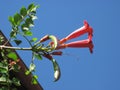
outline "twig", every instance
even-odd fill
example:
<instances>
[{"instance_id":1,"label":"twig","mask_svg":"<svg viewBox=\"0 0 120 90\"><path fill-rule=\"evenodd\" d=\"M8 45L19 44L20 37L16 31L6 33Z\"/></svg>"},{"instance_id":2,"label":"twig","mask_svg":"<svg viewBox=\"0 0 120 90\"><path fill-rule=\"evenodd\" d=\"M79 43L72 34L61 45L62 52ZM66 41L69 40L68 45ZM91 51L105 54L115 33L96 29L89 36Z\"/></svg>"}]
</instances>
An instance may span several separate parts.
<instances>
[{"instance_id":1,"label":"twig","mask_svg":"<svg viewBox=\"0 0 120 90\"><path fill-rule=\"evenodd\" d=\"M0 45L0 49L6 49L19 50L32 50L32 48L26 48L18 47L14 47L8 46Z\"/></svg>"}]
</instances>

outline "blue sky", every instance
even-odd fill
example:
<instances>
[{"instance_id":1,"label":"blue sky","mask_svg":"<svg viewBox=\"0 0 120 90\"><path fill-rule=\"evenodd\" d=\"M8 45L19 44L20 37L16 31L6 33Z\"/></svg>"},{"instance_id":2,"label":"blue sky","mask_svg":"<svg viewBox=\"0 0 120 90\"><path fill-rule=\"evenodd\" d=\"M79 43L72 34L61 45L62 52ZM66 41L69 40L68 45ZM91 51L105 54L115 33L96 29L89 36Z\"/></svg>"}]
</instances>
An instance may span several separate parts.
<instances>
[{"instance_id":1,"label":"blue sky","mask_svg":"<svg viewBox=\"0 0 120 90\"><path fill-rule=\"evenodd\" d=\"M35 26L33 32L34 32L34 36L40 38L47 34L52 34L56 36L60 39L64 37L69 34L69 33L82 26L83 26L83 20L87 20L94 30L94 35L93 39L94 45L94 53L90 54L88 49L67 49L63 50L64 54L61 56L55 57L55 58L58 62L61 68L62 75L60 80L57 82L53 82L53 71L52 64L46 59L41 60L43 61L36 61L37 67L37 73L36 73L39 77L39 79L38 79L44 90L120 90L120 61L119 48L120 44L119 37L120 29L119 31L120 21L120 9L119 11L120 5L119 6L120 2L119 0L13 0L9 1L5 0L1 0L3 1L0 1L0 28L7 37L9 37L9 33L11 30L10 24L8 21L8 16L10 16L17 12L23 6L28 6L29 3L35 2L35 3L40 5L40 7L37 11L38 20L35 21ZM24 54L20 52L19 53L24 61L27 65L30 63L30 57L27 56L31 54L30 53L24 51ZM23 46L27 46L26 42Z\"/></svg>"}]
</instances>

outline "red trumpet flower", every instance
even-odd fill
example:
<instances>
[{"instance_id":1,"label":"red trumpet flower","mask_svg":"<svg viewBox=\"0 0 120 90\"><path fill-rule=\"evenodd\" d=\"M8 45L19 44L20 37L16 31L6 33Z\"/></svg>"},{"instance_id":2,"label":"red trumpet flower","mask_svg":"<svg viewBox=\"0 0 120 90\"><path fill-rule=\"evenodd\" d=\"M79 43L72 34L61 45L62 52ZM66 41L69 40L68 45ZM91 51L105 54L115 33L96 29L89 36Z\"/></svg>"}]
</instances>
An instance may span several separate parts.
<instances>
[{"instance_id":1,"label":"red trumpet flower","mask_svg":"<svg viewBox=\"0 0 120 90\"><path fill-rule=\"evenodd\" d=\"M66 47L79 48L84 48L88 47L91 53L93 53L93 46L94 48L92 41L90 39L86 39L86 40L77 41L66 44Z\"/></svg>"},{"instance_id":2,"label":"red trumpet flower","mask_svg":"<svg viewBox=\"0 0 120 90\"><path fill-rule=\"evenodd\" d=\"M88 21L84 21L84 26L79 29L76 30L70 34L66 37L62 39L59 41L59 46L55 49L63 49L67 47L78 48L84 48L88 47L91 53L93 52L93 48L94 46L92 42L92 35L93 31L92 27L90 27L88 23L86 22ZM76 41L65 44L64 43L69 40L80 36L81 35L86 34L84 33L88 33L88 39Z\"/></svg>"},{"instance_id":3,"label":"red trumpet flower","mask_svg":"<svg viewBox=\"0 0 120 90\"><path fill-rule=\"evenodd\" d=\"M67 41L74 38L78 37L86 33L87 33L92 35L93 31L92 27L90 27L87 21L84 21L84 26L76 30L70 34L66 37L60 40L59 43L62 44Z\"/></svg>"},{"instance_id":4,"label":"red trumpet flower","mask_svg":"<svg viewBox=\"0 0 120 90\"><path fill-rule=\"evenodd\" d=\"M93 52L93 48L94 46L91 40L91 38L89 38L85 40L76 41L66 44L61 44L61 45L57 47L57 51L59 49L63 49L67 47L76 48L87 48L87 46L92 54Z\"/></svg>"}]
</instances>

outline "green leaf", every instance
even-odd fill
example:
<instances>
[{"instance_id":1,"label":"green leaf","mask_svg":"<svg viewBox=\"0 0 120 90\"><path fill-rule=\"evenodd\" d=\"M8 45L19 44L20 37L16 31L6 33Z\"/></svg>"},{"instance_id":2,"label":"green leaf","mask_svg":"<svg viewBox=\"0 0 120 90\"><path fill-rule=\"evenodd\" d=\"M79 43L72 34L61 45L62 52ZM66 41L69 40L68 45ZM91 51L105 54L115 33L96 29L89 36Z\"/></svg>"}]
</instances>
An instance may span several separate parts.
<instances>
[{"instance_id":1,"label":"green leaf","mask_svg":"<svg viewBox=\"0 0 120 90\"><path fill-rule=\"evenodd\" d=\"M35 70L35 66L36 67L34 63L31 63L29 69L30 72Z\"/></svg>"},{"instance_id":2,"label":"green leaf","mask_svg":"<svg viewBox=\"0 0 120 90\"><path fill-rule=\"evenodd\" d=\"M35 3L31 3L28 7L28 10L32 9L35 5L33 4Z\"/></svg>"},{"instance_id":3,"label":"green leaf","mask_svg":"<svg viewBox=\"0 0 120 90\"><path fill-rule=\"evenodd\" d=\"M35 74L32 78L32 84L34 85L38 84L37 80L38 76L36 75Z\"/></svg>"},{"instance_id":4,"label":"green leaf","mask_svg":"<svg viewBox=\"0 0 120 90\"><path fill-rule=\"evenodd\" d=\"M12 88L12 90L19 90L16 88Z\"/></svg>"},{"instance_id":5,"label":"green leaf","mask_svg":"<svg viewBox=\"0 0 120 90\"><path fill-rule=\"evenodd\" d=\"M16 86L21 86L20 81L20 80L14 77L12 79L12 83Z\"/></svg>"},{"instance_id":6,"label":"green leaf","mask_svg":"<svg viewBox=\"0 0 120 90\"><path fill-rule=\"evenodd\" d=\"M29 41L31 42L35 42L39 39L37 38L33 38Z\"/></svg>"},{"instance_id":7,"label":"green leaf","mask_svg":"<svg viewBox=\"0 0 120 90\"><path fill-rule=\"evenodd\" d=\"M17 34L17 32L13 31L10 32L10 37L13 38L15 38Z\"/></svg>"},{"instance_id":8,"label":"green leaf","mask_svg":"<svg viewBox=\"0 0 120 90\"><path fill-rule=\"evenodd\" d=\"M24 7L22 7L20 11L20 13L22 16L26 16L27 14L27 9Z\"/></svg>"},{"instance_id":9,"label":"green leaf","mask_svg":"<svg viewBox=\"0 0 120 90\"><path fill-rule=\"evenodd\" d=\"M19 45L23 42L22 41L17 39L18 40L14 40L14 42L18 45Z\"/></svg>"},{"instance_id":10,"label":"green leaf","mask_svg":"<svg viewBox=\"0 0 120 90\"><path fill-rule=\"evenodd\" d=\"M16 27L12 27L12 31L16 32L16 34L19 29L18 26L14 26Z\"/></svg>"},{"instance_id":11,"label":"green leaf","mask_svg":"<svg viewBox=\"0 0 120 90\"><path fill-rule=\"evenodd\" d=\"M0 36L0 45L3 43L4 39L4 37Z\"/></svg>"},{"instance_id":12,"label":"green leaf","mask_svg":"<svg viewBox=\"0 0 120 90\"><path fill-rule=\"evenodd\" d=\"M8 66L7 68L8 63L7 60L2 60L4 61L0 61L0 68L6 68L7 70ZM2 56L3 56L3 55L2 54Z\"/></svg>"},{"instance_id":13,"label":"green leaf","mask_svg":"<svg viewBox=\"0 0 120 90\"><path fill-rule=\"evenodd\" d=\"M37 16L33 15L30 15L30 16L32 19L33 20L37 19Z\"/></svg>"},{"instance_id":14,"label":"green leaf","mask_svg":"<svg viewBox=\"0 0 120 90\"><path fill-rule=\"evenodd\" d=\"M39 6L34 4L35 3L30 4L28 7L28 11L33 12L37 11L36 10Z\"/></svg>"},{"instance_id":15,"label":"green leaf","mask_svg":"<svg viewBox=\"0 0 120 90\"><path fill-rule=\"evenodd\" d=\"M12 66L12 70L16 72L19 72L20 68L21 67L17 64L15 64Z\"/></svg>"},{"instance_id":16,"label":"green leaf","mask_svg":"<svg viewBox=\"0 0 120 90\"><path fill-rule=\"evenodd\" d=\"M17 57L16 53L12 52L11 52L7 54L7 57L12 59L16 61L18 57Z\"/></svg>"},{"instance_id":17,"label":"green leaf","mask_svg":"<svg viewBox=\"0 0 120 90\"><path fill-rule=\"evenodd\" d=\"M2 86L0 89L1 90L8 90L8 87L6 86Z\"/></svg>"},{"instance_id":18,"label":"green leaf","mask_svg":"<svg viewBox=\"0 0 120 90\"><path fill-rule=\"evenodd\" d=\"M9 71L8 70L4 68L0 68L0 73L5 74Z\"/></svg>"},{"instance_id":19,"label":"green leaf","mask_svg":"<svg viewBox=\"0 0 120 90\"><path fill-rule=\"evenodd\" d=\"M38 60L42 60L42 56L40 54L36 53L34 54L35 58L37 58Z\"/></svg>"},{"instance_id":20,"label":"green leaf","mask_svg":"<svg viewBox=\"0 0 120 90\"><path fill-rule=\"evenodd\" d=\"M15 26L14 18L11 16L8 17L10 23L11 23L12 26Z\"/></svg>"},{"instance_id":21,"label":"green leaf","mask_svg":"<svg viewBox=\"0 0 120 90\"><path fill-rule=\"evenodd\" d=\"M25 25L26 23L29 27L33 27L34 26L32 18L27 18L25 22Z\"/></svg>"},{"instance_id":22,"label":"green leaf","mask_svg":"<svg viewBox=\"0 0 120 90\"><path fill-rule=\"evenodd\" d=\"M60 79L61 73L60 68L58 64L55 59L52 59L52 61L54 69L54 78L55 80L53 81L58 81Z\"/></svg>"},{"instance_id":23,"label":"green leaf","mask_svg":"<svg viewBox=\"0 0 120 90\"><path fill-rule=\"evenodd\" d=\"M0 62L0 73L7 73L8 71L8 67L5 63L4 65L4 62Z\"/></svg>"},{"instance_id":24,"label":"green leaf","mask_svg":"<svg viewBox=\"0 0 120 90\"><path fill-rule=\"evenodd\" d=\"M27 36L32 36L32 32L30 31L24 31L24 35Z\"/></svg>"},{"instance_id":25,"label":"green leaf","mask_svg":"<svg viewBox=\"0 0 120 90\"><path fill-rule=\"evenodd\" d=\"M6 78L8 77L4 76L1 76L0 79L0 83L6 82L8 80ZM6 83L6 84L7 84L8 83Z\"/></svg>"},{"instance_id":26,"label":"green leaf","mask_svg":"<svg viewBox=\"0 0 120 90\"><path fill-rule=\"evenodd\" d=\"M28 31L29 30L29 26L25 23L21 25L22 32L23 31Z\"/></svg>"},{"instance_id":27,"label":"green leaf","mask_svg":"<svg viewBox=\"0 0 120 90\"><path fill-rule=\"evenodd\" d=\"M21 15L17 13L14 15L14 21L16 25L19 25L22 19Z\"/></svg>"},{"instance_id":28,"label":"green leaf","mask_svg":"<svg viewBox=\"0 0 120 90\"><path fill-rule=\"evenodd\" d=\"M26 70L25 73L25 75L29 75L31 72L28 70Z\"/></svg>"}]
</instances>

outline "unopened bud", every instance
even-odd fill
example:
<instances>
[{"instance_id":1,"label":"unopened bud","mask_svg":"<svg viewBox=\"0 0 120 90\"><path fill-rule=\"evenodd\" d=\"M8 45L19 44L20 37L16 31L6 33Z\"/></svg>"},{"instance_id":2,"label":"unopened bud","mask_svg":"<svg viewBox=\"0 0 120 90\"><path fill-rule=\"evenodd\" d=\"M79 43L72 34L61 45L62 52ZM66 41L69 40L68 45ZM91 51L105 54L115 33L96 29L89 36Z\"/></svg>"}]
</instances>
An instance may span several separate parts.
<instances>
[{"instance_id":1,"label":"unopened bud","mask_svg":"<svg viewBox=\"0 0 120 90\"><path fill-rule=\"evenodd\" d=\"M43 42L49 39L49 35L45 35L44 37L40 39L40 42Z\"/></svg>"},{"instance_id":2,"label":"unopened bud","mask_svg":"<svg viewBox=\"0 0 120 90\"><path fill-rule=\"evenodd\" d=\"M50 53L53 55L62 55L62 51L57 51L55 52Z\"/></svg>"}]
</instances>

